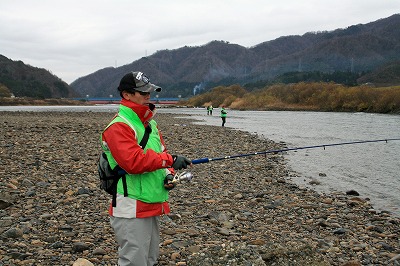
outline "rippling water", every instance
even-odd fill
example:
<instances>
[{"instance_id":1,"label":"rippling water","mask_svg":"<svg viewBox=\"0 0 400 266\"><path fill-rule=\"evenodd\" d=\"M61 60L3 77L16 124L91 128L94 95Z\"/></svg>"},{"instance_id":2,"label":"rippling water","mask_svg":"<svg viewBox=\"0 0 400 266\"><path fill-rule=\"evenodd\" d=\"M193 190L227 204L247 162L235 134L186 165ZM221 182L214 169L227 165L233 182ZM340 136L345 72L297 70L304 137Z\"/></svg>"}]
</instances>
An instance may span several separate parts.
<instances>
[{"instance_id":1,"label":"rippling water","mask_svg":"<svg viewBox=\"0 0 400 266\"><path fill-rule=\"evenodd\" d=\"M390 211L400 217L400 141L389 141L388 143L382 142L330 147L289 152L285 155L291 168L298 173L299 177L291 179L298 184L309 187L321 192L344 192L352 189L358 191L363 198L369 197L375 209ZM229 110L226 126L254 133L277 142L284 142L289 148L346 142L381 139L400 138L400 116L362 113L303 112L275 111L239 111ZM98 106L48 106L44 107L30 106L0 107L0 111L102 111L116 112L118 105L100 105ZM168 108L159 108L158 112L173 113L182 118L188 115L198 120L197 124L206 124L220 126L219 109L215 108L213 116L207 116L205 109ZM308 183L315 178L321 184L312 186ZM224 156L233 154L220 154Z\"/></svg>"},{"instance_id":2,"label":"rippling water","mask_svg":"<svg viewBox=\"0 0 400 266\"><path fill-rule=\"evenodd\" d=\"M309 187L321 192L344 192L352 189L358 191L363 198L370 198L375 209L390 211L400 217L400 141L390 141L329 147L289 152L285 155L292 169L299 173L300 177L291 179L298 184ZM400 115L389 115L362 113L303 112L273 111L237 111L231 110L228 114L226 126L254 133L277 142L284 142L289 148L346 142L394 138L400 138ZM179 113L183 115L190 114L195 118L199 120L199 124L221 125L218 109L214 109L214 116L207 116L205 109L175 109L167 112ZM310 185L309 182L314 179L318 180L321 185Z\"/></svg>"}]
</instances>

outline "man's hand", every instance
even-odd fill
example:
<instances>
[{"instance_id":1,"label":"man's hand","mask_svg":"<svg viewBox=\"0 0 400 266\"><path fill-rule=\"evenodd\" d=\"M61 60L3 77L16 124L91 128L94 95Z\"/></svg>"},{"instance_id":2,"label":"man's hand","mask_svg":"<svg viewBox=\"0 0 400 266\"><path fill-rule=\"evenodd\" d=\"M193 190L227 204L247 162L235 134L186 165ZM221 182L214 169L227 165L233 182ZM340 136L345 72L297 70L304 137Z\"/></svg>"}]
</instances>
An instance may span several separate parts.
<instances>
[{"instance_id":1,"label":"man's hand","mask_svg":"<svg viewBox=\"0 0 400 266\"><path fill-rule=\"evenodd\" d=\"M172 155L173 160L173 164L172 167L176 170L186 169L188 165L191 165L191 160L188 159L182 156Z\"/></svg>"},{"instance_id":2,"label":"man's hand","mask_svg":"<svg viewBox=\"0 0 400 266\"><path fill-rule=\"evenodd\" d=\"M174 178L174 176L170 174L168 174L164 180L164 186L166 190L171 190L175 187L175 183L172 182Z\"/></svg>"}]
</instances>

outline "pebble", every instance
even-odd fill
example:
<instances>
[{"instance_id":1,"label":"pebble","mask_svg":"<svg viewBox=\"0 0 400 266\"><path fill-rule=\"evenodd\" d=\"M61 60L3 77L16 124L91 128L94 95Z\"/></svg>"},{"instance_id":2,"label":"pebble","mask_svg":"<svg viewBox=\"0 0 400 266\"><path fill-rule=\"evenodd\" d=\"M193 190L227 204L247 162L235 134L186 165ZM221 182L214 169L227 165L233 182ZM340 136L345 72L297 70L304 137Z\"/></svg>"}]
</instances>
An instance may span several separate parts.
<instances>
[{"instance_id":1,"label":"pebble","mask_svg":"<svg viewBox=\"0 0 400 266\"><path fill-rule=\"evenodd\" d=\"M346 191L324 194L291 183L290 178L305 178L290 172L283 154L273 154L266 156L251 156L196 165L189 169L195 177L189 182L180 182L170 193L171 214L160 219L161 239L159 265L341 265L398 265L400 261L399 233L400 219L387 212L376 211L370 203L350 187ZM0 112L0 265L116 265L118 247L110 225L107 211L110 197L99 188L96 164L100 150L99 143L99 134L112 118L113 113L79 112ZM157 114L156 119L164 137L167 147L172 154L181 154L191 159L250 153L261 150L281 149L286 143L276 143L249 133L215 126L195 125L190 117L178 118L171 114ZM320 173L321 181L327 175Z\"/></svg>"}]
</instances>

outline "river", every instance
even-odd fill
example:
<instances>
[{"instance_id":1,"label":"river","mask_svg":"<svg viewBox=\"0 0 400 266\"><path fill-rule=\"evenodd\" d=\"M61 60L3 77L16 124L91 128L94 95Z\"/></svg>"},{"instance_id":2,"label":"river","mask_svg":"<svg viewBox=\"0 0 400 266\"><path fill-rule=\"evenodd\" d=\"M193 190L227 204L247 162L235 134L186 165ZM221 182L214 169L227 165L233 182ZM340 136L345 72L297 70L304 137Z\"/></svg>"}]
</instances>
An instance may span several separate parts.
<instances>
[{"instance_id":1,"label":"river","mask_svg":"<svg viewBox=\"0 0 400 266\"><path fill-rule=\"evenodd\" d=\"M292 151L285 153L290 168L297 173L298 177L291 177L291 180L301 186L308 187L324 193L345 192L351 190L358 191L361 198L369 198L375 209L389 211L400 217L400 140L393 141L348 145ZM394 115L359 113L268 111L244 111L228 110L226 127L247 131L272 140L276 142L283 142L290 148L356 141L396 138L400 138L400 115ZM116 112L118 105L100 105L98 106L20 106L0 107L0 111L99 111ZM212 116L207 115L206 109L196 108L159 108L158 112L175 113L179 117L187 117L188 115L197 120L196 124L204 124L220 126L219 109L215 108ZM221 150L222 156L234 154L224 154ZM261 146L259 151L264 151ZM313 185L309 183L319 183Z\"/></svg>"},{"instance_id":2,"label":"river","mask_svg":"<svg viewBox=\"0 0 400 266\"><path fill-rule=\"evenodd\" d=\"M312 149L293 151L287 152L285 155L292 170L298 173L299 177L291 177L292 181L299 185L311 188L324 193L343 192L351 190L357 191L362 198L369 198L375 209L389 211L400 217L400 140L395 141L355 144ZM283 142L290 148L357 141L400 138L400 115L361 113L316 112L264 111L241 111L229 110L226 126L250 132L277 142ZM187 113L198 120L197 124L206 124L220 126L219 109L214 109L213 116L207 116L205 109L174 109L164 111L176 113L184 117ZM309 183L319 183L317 186ZM233 154L220 154L224 156Z\"/></svg>"}]
</instances>

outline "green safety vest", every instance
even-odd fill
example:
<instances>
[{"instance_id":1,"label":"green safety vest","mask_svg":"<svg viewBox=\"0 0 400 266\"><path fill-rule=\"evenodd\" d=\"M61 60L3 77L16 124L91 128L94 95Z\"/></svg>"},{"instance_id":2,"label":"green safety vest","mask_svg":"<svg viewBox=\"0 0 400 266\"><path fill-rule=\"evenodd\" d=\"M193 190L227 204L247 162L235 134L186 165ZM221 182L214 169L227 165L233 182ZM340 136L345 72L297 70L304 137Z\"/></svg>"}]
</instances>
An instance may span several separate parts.
<instances>
[{"instance_id":1,"label":"green safety vest","mask_svg":"<svg viewBox=\"0 0 400 266\"><path fill-rule=\"evenodd\" d=\"M227 115L227 113L225 109L223 107L221 110L221 117L226 117Z\"/></svg>"},{"instance_id":2,"label":"green safety vest","mask_svg":"<svg viewBox=\"0 0 400 266\"><path fill-rule=\"evenodd\" d=\"M126 174L128 197L148 203L164 202L168 200L168 192L164 187L164 180L166 176L166 170L165 168L140 174ZM145 127L136 113L131 109L120 104L120 109L118 114L105 129L105 130L113 124L117 122L121 122L126 124L132 128L135 132L138 142L142 139L145 132ZM160 136L157 127L156 121L151 120L150 125L152 129L146 146L144 150L151 149L158 153L162 152L162 146ZM117 163L106 145L103 144L102 135L101 136L101 144L103 149L107 156L111 168L113 169L116 167ZM124 191L122 179L120 179L117 186L117 194L124 194Z\"/></svg>"}]
</instances>

